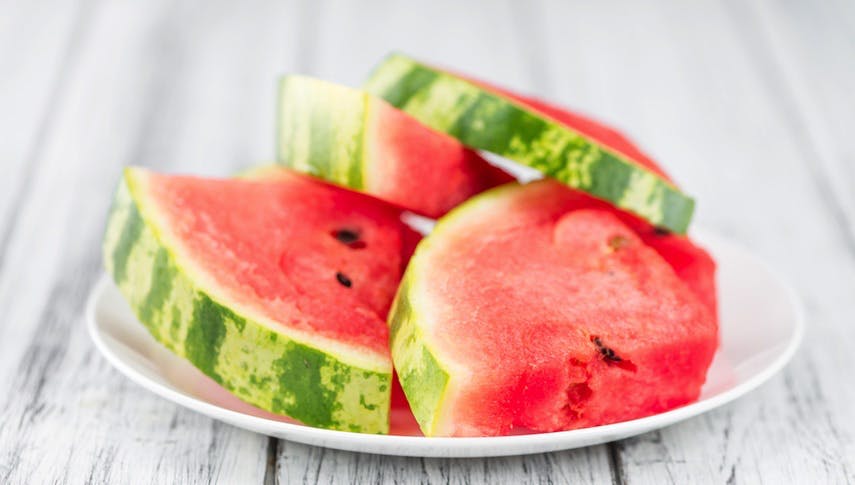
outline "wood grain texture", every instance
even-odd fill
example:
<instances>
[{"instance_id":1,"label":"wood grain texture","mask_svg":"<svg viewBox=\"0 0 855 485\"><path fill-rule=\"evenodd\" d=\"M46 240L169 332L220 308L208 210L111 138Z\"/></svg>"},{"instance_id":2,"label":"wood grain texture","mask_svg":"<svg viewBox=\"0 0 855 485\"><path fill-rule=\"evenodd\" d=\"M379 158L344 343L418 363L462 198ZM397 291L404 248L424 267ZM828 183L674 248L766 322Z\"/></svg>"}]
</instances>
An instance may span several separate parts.
<instances>
[{"instance_id":1,"label":"wood grain texture","mask_svg":"<svg viewBox=\"0 0 855 485\"><path fill-rule=\"evenodd\" d=\"M753 43L763 50L756 53L766 63L770 84L775 84L783 104L801 137L810 147L811 169L832 204L835 216L848 231L851 247L855 251L855 142L851 135L855 130L855 97L851 94L855 78L855 3L842 1L829 1L814 5L807 3L765 0L749 2L740 12L754 20Z\"/></svg>"},{"instance_id":2,"label":"wood grain texture","mask_svg":"<svg viewBox=\"0 0 855 485\"><path fill-rule=\"evenodd\" d=\"M609 464L604 445L569 451L534 455L483 459L449 459L394 457L339 451L283 441L279 445L277 465L277 477L280 483L347 483L351 484L380 483L408 484L419 483L443 483L456 485L509 483L516 484L549 483L608 483L612 479L607 473L603 475L602 470L608 470Z\"/></svg>"},{"instance_id":3,"label":"wood grain texture","mask_svg":"<svg viewBox=\"0 0 855 485\"><path fill-rule=\"evenodd\" d=\"M68 482L77 483L261 483L269 470L268 438L215 422L158 398L125 380L96 353L86 334L82 316L85 297L100 268L100 240L111 194L123 165L134 164L226 175L272 151L274 75L283 66L294 62L293 22L283 21L286 5L261 4L251 15L224 2L173 5L169 2L111 2L94 4L74 64L62 81L62 90L51 110L30 187L24 192L6 255L8 264L0 276L0 339L17 345L5 345L0 358L0 483Z\"/></svg>"},{"instance_id":4,"label":"wood grain texture","mask_svg":"<svg viewBox=\"0 0 855 485\"><path fill-rule=\"evenodd\" d=\"M855 392L849 371L855 344L855 195L854 94L855 6L842 0L811 4L787 1L646 3L618 0L607 2L454 2L408 3L388 1L186 2L79 1L75 2L10 2L0 7L0 164L0 402L0 483L604 483L855 483ZM809 330L802 349L784 373L744 399L687 422L611 445L533 456L467 460L398 458L336 451L269 439L190 413L135 386L117 373L96 353L84 332L83 301L100 268L99 243L110 194L123 164L141 164L166 170L223 175L273 155L274 83L278 73L302 72L357 86L374 63L393 48L581 109L625 129L668 168L699 202L698 221L746 244L790 279L807 305Z\"/></svg>"},{"instance_id":5,"label":"wood grain texture","mask_svg":"<svg viewBox=\"0 0 855 485\"><path fill-rule=\"evenodd\" d=\"M51 125L50 110L60 101L63 94L63 81L75 64L82 36L88 27L89 9L67 2L52 8L45 2L13 2L4 16L0 16L0 87L0 111L6 115L0 117L0 131L3 135L0 152L4 177L0 177L0 272L2 272L4 257L13 229L17 224L22 200L32 184L34 172L40 158L40 147Z\"/></svg>"}]
</instances>

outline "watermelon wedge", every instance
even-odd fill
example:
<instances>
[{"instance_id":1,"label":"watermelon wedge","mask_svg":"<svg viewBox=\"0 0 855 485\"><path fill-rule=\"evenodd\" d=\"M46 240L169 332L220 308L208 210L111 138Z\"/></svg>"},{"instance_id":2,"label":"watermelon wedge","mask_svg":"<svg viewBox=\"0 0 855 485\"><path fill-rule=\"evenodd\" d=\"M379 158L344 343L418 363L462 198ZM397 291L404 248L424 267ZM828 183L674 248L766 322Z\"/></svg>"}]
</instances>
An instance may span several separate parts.
<instances>
[{"instance_id":1,"label":"watermelon wedge","mask_svg":"<svg viewBox=\"0 0 855 485\"><path fill-rule=\"evenodd\" d=\"M637 215L653 225L681 234L686 232L694 209L694 201L657 172L619 152L537 110L532 109L507 96L449 72L431 67L399 54L393 54L386 58L375 70L364 86L367 91L380 97L434 129L449 134L468 146L492 152L532 167L570 186Z\"/></svg>"},{"instance_id":2,"label":"watermelon wedge","mask_svg":"<svg viewBox=\"0 0 855 485\"><path fill-rule=\"evenodd\" d=\"M285 76L280 85L277 153L279 162L293 169L316 176L337 184L364 192L427 217L436 218L473 195L491 187L514 180L511 176L491 165L472 150L467 149L452 137L432 130L384 101L365 92L317 79L303 76Z\"/></svg>"},{"instance_id":3,"label":"watermelon wedge","mask_svg":"<svg viewBox=\"0 0 855 485\"><path fill-rule=\"evenodd\" d=\"M103 249L105 265L137 316L159 342L187 360L241 399L260 408L324 428L371 433L387 433L392 370L385 319L413 242L418 237L400 221L399 210L368 196L335 187L285 169L257 171L245 179L226 180L156 174L143 169L128 168L118 190L108 222Z\"/></svg>"},{"instance_id":4,"label":"watermelon wedge","mask_svg":"<svg viewBox=\"0 0 855 485\"><path fill-rule=\"evenodd\" d=\"M677 275L673 268L610 210L580 208L575 192L549 179L525 185L510 184L474 197L440 220L432 233L419 244L402 281L390 318L392 357L403 388L424 434L428 436L459 436L504 435L516 430L541 432L581 428L632 419L672 409L697 399L717 345L717 324L711 312Z\"/></svg>"},{"instance_id":5,"label":"watermelon wedge","mask_svg":"<svg viewBox=\"0 0 855 485\"><path fill-rule=\"evenodd\" d=\"M576 208L593 208L612 211L638 234L646 244L655 250L670 264L677 274L711 310L717 318L717 296L715 279L716 265L713 259L706 250L694 243L688 236L675 234L656 228L642 219L627 212L618 210L612 206L576 190ZM615 129L588 117L538 99L517 94L496 86L487 84L482 81L472 81L543 114L621 153L670 181L671 177L652 159L627 137Z\"/></svg>"}]
</instances>

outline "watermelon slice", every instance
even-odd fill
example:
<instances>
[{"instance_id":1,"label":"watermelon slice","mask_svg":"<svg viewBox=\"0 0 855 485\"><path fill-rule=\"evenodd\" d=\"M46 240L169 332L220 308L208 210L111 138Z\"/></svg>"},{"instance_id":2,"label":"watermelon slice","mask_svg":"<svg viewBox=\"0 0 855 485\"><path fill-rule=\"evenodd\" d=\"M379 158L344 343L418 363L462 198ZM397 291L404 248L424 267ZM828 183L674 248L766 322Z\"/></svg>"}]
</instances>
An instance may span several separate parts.
<instances>
[{"instance_id":1,"label":"watermelon slice","mask_svg":"<svg viewBox=\"0 0 855 485\"><path fill-rule=\"evenodd\" d=\"M488 188L513 180L511 176L491 165L472 150L467 149L452 137L432 130L380 99L358 90L305 76L286 76L281 81L279 102L278 161L286 166L377 197L398 206L432 218L438 217L471 196Z\"/></svg>"},{"instance_id":2,"label":"watermelon slice","mask_svg":"<svg viewBox=\"0 0 855 485\"><path fill-rule=\"evenodd\" d=\"M493 152L534 168L568 185L638 215L653 225L683 234L688 227L695 203L660 174L619 152L537 110L531 109L512 99L454 74L425 65L399 54L393 54L377 67L364 87L367 91L379 96L432 128L449 134L468 146Z\"/></svg>"},{"instance_id":3,"label":"watermelon slice","mask_svg":"<svg viewBox=\"0 0 855 485\"><path fill-rule=\"evenodd\" d=\"M617 130L590 118L534 97L526 96L512 92L504 88L479 80L465 78L469 81L495 93L501 95L553 119L591 139L596 141L614 150L672 183L672 179L656 162L643 152L630 140Z\"/></svg>"},{"instance_id":4,"label":"watermelon slice","mask_svg":"<svg viewBox=\"0 0 855 485\"><path fill-rule=\"evenodd\" d=\"M132 167L126 170L110 215L104 243L105 266L139 318L157 340L243 400L258 407L317 427L371 433L387 433L392 371L385 319L410 249L417 236L400 221L400 211L380 201L282 169L260 171L245 179L220 180L158 174Z\"/></svg>"},{"instance_id":5,"label":"watermelon slice","mask_svg":"<svg viewBox=\"0 0 855 485\"><path fill-rule=\"evenodd\" d=\"M659 255L610 210L580 208L575 193L556 181L544 180L525 185L511 184L474 197L441 219L430 236L423 240L409 264L390 315L392 355L403 388L424 434L431 436L503 435L519 429L540 432L579 428L627 420L665 411L697 399L717 345L717 325L712 313Z\"/></svg>"},{"instance_id":6,"label":"watermelon slice","mask_svg":"<svg viewBox=\"0 0 855 485\"><path fill-rule=\"evenodd\" d=\"M658 252L674 269L677 274L711 310L717 318L717 296L715 279L716 265L711 256L701 247L697 245L687 236L674 234L654 227L642 219L624 211L616 210L612 206L576 190L576 208L595 208L603 210L612 210L624 223L633 228L646 244ZM524 96L484 82L470 80L532 109L542 113L579 132L621 153L670 181L670 176L651 158L640 149L628 138L616 130L604 124L582 115L535 98Z\"/></svg>"}]
</instances>

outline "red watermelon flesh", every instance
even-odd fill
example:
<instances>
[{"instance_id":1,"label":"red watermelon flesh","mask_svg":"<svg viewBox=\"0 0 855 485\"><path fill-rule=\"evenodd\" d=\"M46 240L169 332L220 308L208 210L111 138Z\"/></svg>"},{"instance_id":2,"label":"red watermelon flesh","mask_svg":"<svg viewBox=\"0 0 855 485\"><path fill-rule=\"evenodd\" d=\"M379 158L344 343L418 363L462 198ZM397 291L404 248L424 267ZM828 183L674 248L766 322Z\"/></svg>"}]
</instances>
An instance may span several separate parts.
<instances>
[{"instance_id":1,"label":"red watermelon flesh","mask_svg":"<svg viewBox=\"0 0 855 485\"><path fill-rule=\"evenodd\" d=\"M624 211L619 211L610 205L581 192L575 191L578 195L579 207L595 207L607 210L611 210L636 232L646 243L654 249L673 267L675 271L711 310L717 316L717 297L715 281L715 262L706 250L695 244L689 237L660 231L639 217ZM616 130L591 119L551 105L539 100L512 94L505 91L504 94L520 102L540 111L620 152L669 180L672 180L653 160L642 152L627 138Z\"/></svg>"},{"instance_id":2,"label":"red watermelon flesh","mask_svg":"<svg viewBox=\"0 0 855 485\"><path fill-rule=\"evenodd\" d=\"M438 218L466 199L484 190L514 180L511 176L503 172L447 134L434 130L383 100L362 91L304 76L286 76L281 82L278 147L278 161L291 168L367 194L427 217Z\"/></svg>"},{"instance_id":3,"label":"red watermelon flesh","mask_svg":"<svg viewBox=\"0 0 855 485\"><path fill-rule=\"evenodd\" d=\"M214 281L216 287L227 290L231 301L250 308L290 329L383 356L388 356L386 316L414 240L418 237L401 221L398 210L376 199L326 184L279 168L280 175L263 180L222 180L149 173L146 184L151 200L156 201L158 212L173 233L173 239L182 241L180 251Z\"/></svg>"},{"instance_id":4,"label":"red watermelon flesh","mask_svg":"<svg viewBox=\"0 0 855 485\"><path fill-rule=\"evenodd\" d=\"M366 186L370 193L405 208L433 218L439 217L471 196L485 190L515 180L512 176L487 162L473 150L466 148L455 139L426 127L405 113L382 101L377 100L367 126L366 149L369 153L368 159L372 160L370 170L364 174Z\"/></svg>"},{"instance_id":5,"label":"red watermelon flesh","mask_svg":"<svg viewBox=\"0 0 855 485\"><path fill-rule=\"evenodd\" d=\"M574 209L594 209L611 212L638 235L642 241L657 252L672 268L677 275L711 311L717 317L717 295L715 283L716 264L708 252L691 241L688 237L667 233L660 232L645 221L627 212L616 210L610 204L567 187L567 200L571 202Z\"/></svg>"},{"instance_id":6,"label":"red watermelon flesh","mask_svg":"<svg viewBox=\"0 0 855 485\"><path fill-rule=\"evenodd\" d=\"M449 377L429 434L462 436L503 435L518 427L544 432L593 426L632 419L668 410L697 399L717 344L717 324L709 311L677 276L669 265L609 210L579 209L575 195L558 182L546 180L531 184L495 189L451 214L418 249L405 277L412 317L424 335L424 344Z\"/></svg>"},{"instance_id":7,"label":"red watermelon flesh","mask_svg":"<svg viewBox=\"0 0 855 485\"><path fill-rule=\"evenodd\" d=\"M400 383L399 377L395 374L392 379L390 402L390 434L402 436L424 436L412 411L409 403Z\"/></svg>"},{"instance_id":8,"label":"red watermelon flesh","mask_svg":"<svg viewBox=\"0 0 855 485\"><path fill-rule=\"evenodd\" d=\"M660 231L642 219L627 212L618 210L611 205L581 192L576 191L579 208L592 207L615 212L624 222L634 229L643 240L660 254L674 269L677 274L701 299L717 316L717 297L715 279L716 264L707 251L694 243L689 237ZM466 77L468 81L508 98L552 118L568 127L594 139L628 157L673 183L669 175L651 158L644 153L630 140L620 132L591 118L533 97L521 95L483 81Z\"/></svg>"}]
</instances>

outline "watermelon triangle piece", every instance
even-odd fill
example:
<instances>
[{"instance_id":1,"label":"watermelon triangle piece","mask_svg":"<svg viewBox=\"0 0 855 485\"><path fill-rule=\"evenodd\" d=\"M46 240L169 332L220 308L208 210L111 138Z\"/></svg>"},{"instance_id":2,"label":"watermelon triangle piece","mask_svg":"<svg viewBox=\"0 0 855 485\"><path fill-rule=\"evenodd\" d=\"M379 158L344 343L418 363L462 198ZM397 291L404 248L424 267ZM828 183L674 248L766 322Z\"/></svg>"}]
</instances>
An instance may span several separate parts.
<instances>
[{"instance_id":1,"label":"watermelon triangle piece","mask_svg":"<svg viewBox=\"0 0 855 485\"><path fill-rule=\"evenodd\" d=\"M686 283L717 317L717 295L715 278L716 264L707 251L692 241L690 237L661 230L629 212L618 210L613 206L574 189L575 195L571 196L575 201L574 208L593 208L611 211L636 232L646 244L658 252L672 267L680 278ZM617 130L605 124L583 115L536 98L514 93L506 89L477 80L468 79L472 82L544 114L569 127L623 154L669 181L673 179L654 160L640 149L634 142Z\"/></svg>"},{"instance_id":2,"label":"watermelon triangle piece","mask_svg":"<svg viewBox=\"0 0 855 485\"><path fill-rule=\"evenodd\" d=\"M686 232L694 209L694 201L658 172L597 140L511 98L451 72L432 67L400 54L391 54L377 67L364 85L365 90L380 97L434 129L451 135L470 147L495 153L535 169L565 184L639 216L653 225L681 234Z\"/></svg>"},{"instance_id":3,"label":"watermelon triangle piece","mask_svg":"<svg viewBox=\"0 0 855 485\"><path fill-rule=\"evenodd\" d=\"M437 218L476 193L513 180L511 176L494 166L450 136L433 130L379 98L362 91L311 77L293 75L284 77L280 83L277 150L279 162L291 168L374 196L400 207L431 218Z\"/></svg>"},{"instance_id":4,"label":"watermelon triangle piece","mask_svg":"<svg viewBox=\"0 0 855 485\"><path fill-rule=\"evenodd\" d=\"M104 240L104 264L139 319L159 342L191 363L241 399L264 410L289 416L311 426L369 433L387 433L392 369L385 318L416 235L401 222L399 210L378 200L282 169L250 174L251 179L216 179L163 175L137 168L128 168L115 198Z\"/></svg>"},{"instance_id":5,"label":"watermelon triangle piece","mask_svg":"<svg viewBox=\"0 0 855 485\"><path fill-rule=\"evenodd\" d=\"M510 184L474 197L440 220L431 234L421 242L409 264L390 316L393 361L403 388L425 436L463 436L502 435L517 431L545 432L594 426L637 418L672 409L697 399L717 345L717 322L708 308L677 275L673 268L610 210L580 208L574 193L561 184L548 179L525 185Z\"/></svg>"}]
</instances>

